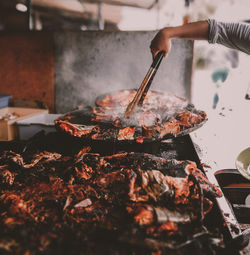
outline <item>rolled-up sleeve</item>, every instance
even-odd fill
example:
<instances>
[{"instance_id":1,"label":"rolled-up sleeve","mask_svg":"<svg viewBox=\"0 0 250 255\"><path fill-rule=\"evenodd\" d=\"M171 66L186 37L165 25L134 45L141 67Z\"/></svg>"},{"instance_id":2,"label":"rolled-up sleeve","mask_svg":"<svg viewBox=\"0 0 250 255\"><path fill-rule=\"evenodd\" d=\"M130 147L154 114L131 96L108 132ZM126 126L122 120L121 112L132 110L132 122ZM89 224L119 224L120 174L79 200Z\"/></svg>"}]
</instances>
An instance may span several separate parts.
<instances>
[{"instance_id":1,"label":"rolled-up sleeve","mask_svg":"<svg viewBox=\"0 0 250 255\"><path fill-rule=\"evenodd\" d=\"M213 19L208 19L207 21L209 25L209 27L208 42L213 44L216 43L221 44L227 47L240 50L248 54L250 54L250 25L246 23L231 23L219 22Z\"/></svg>"}]
</instances>

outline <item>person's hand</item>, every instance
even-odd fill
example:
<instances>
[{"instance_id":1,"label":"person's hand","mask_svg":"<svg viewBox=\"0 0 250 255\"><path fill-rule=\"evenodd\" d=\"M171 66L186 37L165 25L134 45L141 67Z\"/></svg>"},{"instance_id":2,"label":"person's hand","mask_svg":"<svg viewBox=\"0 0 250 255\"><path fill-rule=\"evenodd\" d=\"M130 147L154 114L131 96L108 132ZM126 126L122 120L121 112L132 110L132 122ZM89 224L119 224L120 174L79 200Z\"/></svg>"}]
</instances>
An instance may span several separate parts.
<instances>
[{"instance_id":1,"label":"person's hand","mask_svg":"<svg viewBox=\"0 0 250 255\"><path fill-rule=\"evenodd\" d=\"M151 42L150 48L153 57L154 59L158 52L163 51L164 51L164 57L166 57L169 52L171 48L171 39L169 35L168 34L168 29L167 28L161 29L156 35Z\"/></svg>"}]
</instances>

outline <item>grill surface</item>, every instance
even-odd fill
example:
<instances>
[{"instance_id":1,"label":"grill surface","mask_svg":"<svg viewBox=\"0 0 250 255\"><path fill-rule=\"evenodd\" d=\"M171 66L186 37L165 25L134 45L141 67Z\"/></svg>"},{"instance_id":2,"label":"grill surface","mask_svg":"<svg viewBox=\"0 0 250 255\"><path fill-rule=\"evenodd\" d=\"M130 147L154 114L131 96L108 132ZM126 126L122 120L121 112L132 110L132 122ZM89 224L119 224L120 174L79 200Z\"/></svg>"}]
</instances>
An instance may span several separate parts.
<instances>
[{"instance_id":1,"label":"grill surface","mask_svg":"<svg viewBox=\"0 0 250 255\"><path fill-rule=\"evenodd\" d=\"M126 142L123 143L115 141L93 141L89 142L93 152L99 153L102 155L111 155L123 151L132 152L141 152L153 154L167 159L190 160L195 161L199 169L203 169L191 139L188 134L186 136L170 139L160 142L151 142L140 144L133 142L128 143ZM65 155L72 155L79 151L82 146L86 145L86 141L58 133L52 133L46 136L41 133L26 143L25 141L2 143L1 150L11 149L20 153L27 151L31 152L35 151L39 148L41 150L56 151ZM195 237L191 237L189 241L184 243L173 252L173 254L200 254L213 254L213 247L207 243L208 239L210 238L209 233L204 230L204 232L200 233ZM232 249L230 243L231 241L228 237L228 229L224 227L223 221L222 217L218 217L221 213L216 205L215 201L213 201L215 205L204 223L207 229L212 231L217 228L219 232L223 233L227 244L229 248L226 254L239 254L239 247ZM108 233L110 237L106 240L102 239L103 241L98 243L99 247L105 247L111 251L116 249L117 244L112 242L110 233ZM127 247L124 254L130 250L126 245L129 244L134 247L135 244L131 243L130 237L123 236L120 244L119 245L119 251L121 247ZM235 206L234 210L239 217L237 218L243 223L245 228L248 224L246 215L244 213L239 213L239 207ZM136 249L140 253L145 251L145 243L142 242L140 246L137 242ZM153 240L147 240L152 245L164 246L164 244L157 243ZM225 185L220 182L221 186ZM183 175L180 172L180 177Z\"/></svg>"}]
</instances>

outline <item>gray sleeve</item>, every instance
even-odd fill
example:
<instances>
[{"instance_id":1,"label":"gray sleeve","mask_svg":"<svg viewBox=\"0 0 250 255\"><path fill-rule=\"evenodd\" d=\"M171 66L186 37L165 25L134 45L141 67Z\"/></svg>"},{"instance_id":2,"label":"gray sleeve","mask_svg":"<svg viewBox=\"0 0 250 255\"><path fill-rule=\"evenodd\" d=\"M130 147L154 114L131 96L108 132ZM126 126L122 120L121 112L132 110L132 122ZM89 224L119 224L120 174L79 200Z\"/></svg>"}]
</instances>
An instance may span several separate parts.
<instances>
[{"instance_id":1,"label":"gray sleeve","mask_svg":"<svg viewBox=\"0 0 250 255\"><path fill-rule=\"evenodd\" d=\"M208 19L209 29L208 42L211 43L218 43L230 48L237 49L244 52L248 54L250 54L250 25L246 23L231 23L217 22L216 20L212 19Z\"/></svg>"}]
</instances>

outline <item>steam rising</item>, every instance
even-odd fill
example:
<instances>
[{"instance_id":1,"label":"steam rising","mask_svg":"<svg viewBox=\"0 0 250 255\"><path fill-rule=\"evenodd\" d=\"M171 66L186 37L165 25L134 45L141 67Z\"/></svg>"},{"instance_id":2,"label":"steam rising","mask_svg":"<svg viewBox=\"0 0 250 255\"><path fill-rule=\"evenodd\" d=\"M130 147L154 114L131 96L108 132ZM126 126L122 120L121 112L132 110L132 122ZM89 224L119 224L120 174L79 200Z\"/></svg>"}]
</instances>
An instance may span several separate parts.
<instances>
[{"instance_id":1,"label":"steam rising","mask_svg":"<svg viewBox=\"0 0 250 255\"><path fill-rule=\"evenodd\" d=\"M150 42L155 34L155 31L147 32L93 32L88 31L80 33L68 32L55 34L55 75L56 97L56 112L61 113L68 112L78 108L78 106L94 105L95 98L103 94L125 89L138 89L140 84L152 63L152 57L149 48ZM151 89L177 95L188 99L190 94L190 83L192 60L192 42L181 40L173 40L172 50L168 57L167 62L164 58L152 84Z\"/></svg>"},{"instance_id":2,"label":"steam rising","mask_svg":"<svg viewBox=\"0 0 250 255\"><path fill-rule=\"evenodd\" d=\"M171 96L165 93L165 94L149 91L147 95L144 100L144 103L142 107L137 106L134 113L128 118L123 117L127 107L127 106L133 99L136 93L136 90L122 90L114 93L108 94L104 96L99 98L95 103L100 107L94 107L92 112L96 115L101 116L105 118L110 116L112 119L111 121L119 120L119 122L123 127L130 126L154 126L162 122L162 120L166 121L177 113L179 109L182 109L187 106L187 101L182 99L175 96Z\"/></svg>"}]
</instances>

